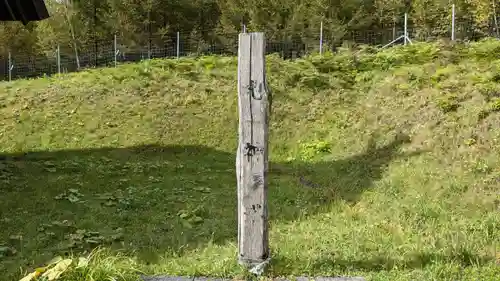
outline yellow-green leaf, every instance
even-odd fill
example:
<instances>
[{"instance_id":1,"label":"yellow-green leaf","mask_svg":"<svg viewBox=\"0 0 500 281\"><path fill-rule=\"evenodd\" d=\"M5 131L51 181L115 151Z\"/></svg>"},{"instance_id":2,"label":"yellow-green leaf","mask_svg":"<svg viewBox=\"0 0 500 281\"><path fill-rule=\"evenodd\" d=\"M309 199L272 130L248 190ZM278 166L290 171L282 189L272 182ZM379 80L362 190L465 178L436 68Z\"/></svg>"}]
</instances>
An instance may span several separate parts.
<instances>
[{"instance_id":1,"label":"yellow-green leaf","mask_svg":"<svg viewBox=\"0 0 500 281\"><path fill-rule=\"evenodd\" d=\"M34 274L35 272L37 278L41 273L43 273L49 268L47 267L38 267L40 268L36 268Z\"/></svg>"}]
</instances>

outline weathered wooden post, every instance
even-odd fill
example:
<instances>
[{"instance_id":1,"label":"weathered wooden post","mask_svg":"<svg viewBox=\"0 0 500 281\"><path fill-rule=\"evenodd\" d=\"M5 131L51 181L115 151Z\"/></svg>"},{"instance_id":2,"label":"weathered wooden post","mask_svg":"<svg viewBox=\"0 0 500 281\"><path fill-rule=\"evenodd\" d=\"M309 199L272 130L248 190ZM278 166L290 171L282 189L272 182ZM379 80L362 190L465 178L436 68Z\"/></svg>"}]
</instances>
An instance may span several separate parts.
<instances>
[{"instance_id":1,"label":"weathered wooden post","mask_svg":"<svg viewBox=\"0 0 500 281\"><path fill-rule=\"evenodd\" d=\"M270 255L268 237L267 183L268 160L268 129L270 109L271 94L268 90L265 74L265 38L264 33L240 33L239 38L238 65L238 95L239 117L239 141L236 159L236 166L238 197L238 260L240 264L247 267L253 274L261 274L269 261Z\"/></svg>"}]
</instances>

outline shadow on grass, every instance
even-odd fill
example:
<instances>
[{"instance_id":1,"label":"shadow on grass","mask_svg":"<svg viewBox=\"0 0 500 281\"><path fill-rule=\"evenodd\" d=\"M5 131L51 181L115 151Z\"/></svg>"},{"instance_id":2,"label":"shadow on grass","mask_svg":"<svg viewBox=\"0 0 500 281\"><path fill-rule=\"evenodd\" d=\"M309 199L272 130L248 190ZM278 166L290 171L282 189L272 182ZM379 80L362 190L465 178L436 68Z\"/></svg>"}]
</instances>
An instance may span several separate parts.
<instances>
[{"instance_id":1,"label":"shadow on grass","mask_svg":"<svg viewBox=\"0 0 500 281\"><path fill-rule=\"evenodd\" d=\"M133 251L147 262L155 262L160 255L167 253L177 253L203 246L208 242L219 244L237 240L235 155L201 146L163 146L148 145L128 148L109 148L47 152L32 152L15 155L4 155L0 163L0 191L2 195L0 241L9 241L9 235L23 235L23 247L6 263L0 261L0 270L16 270L21 266L44 262L55 253L87 250L99 244L111 245L116 248ZM398 153L398 148L409 140L406 136L400 136L384 147L375 147L375 140L371 140L363 153L349 158L313 164L299 163L271 163L269 190L270 220L295 220L305 213L312 214L319 212L321 207L336 200L355 202L364 191L372 186L373 181L381 178L387 165L397 157L408 157L421 153L403 154Z\"/></svg>"},{"instance_id":2,"label":"shadow on grass","mask_svg":"<svg viewBox=\"0 0 500 281\"><path fill-rule=\"evenodd\" d=\"M447 254L425 253L414 254L398 258L394 257L393 258L385 256L381 257L379 256L353 259L331 258L317 260L311 262L308 268L311 274L318 272L342 272L363 271L367 272L374 271L389 271L398 268L399 270L410 269L422 269L428 266L441 263L456 264L462 267L478 266L490 263L492 259L469 252L464 250L454 253ZM272 273L276 275L287 274L289 272L281 272L281 269L297 262L280 256L274 256L271 268Z\"/></svg>"}]
</instances>

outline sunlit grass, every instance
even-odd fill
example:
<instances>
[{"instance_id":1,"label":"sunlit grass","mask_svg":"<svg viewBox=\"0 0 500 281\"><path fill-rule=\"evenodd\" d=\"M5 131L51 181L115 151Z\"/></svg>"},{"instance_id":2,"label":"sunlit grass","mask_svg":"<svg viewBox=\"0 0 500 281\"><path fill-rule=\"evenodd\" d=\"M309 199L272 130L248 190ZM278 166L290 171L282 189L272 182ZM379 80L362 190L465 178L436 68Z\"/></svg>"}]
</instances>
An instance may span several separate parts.
<instances>
[{"instance_id":1,"label":"sunlit grass","mask_svg":"<svg viewBox=\"0 0 500 281\"><path fill-rule=\"evenodd\" d=\"M335 55L315 56L291 62L272 56L267 59L269 80L273 90L269 194L272 261L266 277L299 275L362 276L376 280L493 280L499 276L500 208L499 184L500 112L500 71L499 42L493 40L466 46L449 46L442 44L421 44L375 52L367 50L356 54L347 50ZM90 257L88 267L73 267L62 276L63 280L136 280L140 274L194 275L242 278L245 274L236 261L236 181L234 164L237 138L236 58L204 57L176 60L156 60L41 79L0 83L0 142L1 146L0 181L2 196L0 208L0 280L15 280L57 256Z\"/></svg>"}]
</instances>

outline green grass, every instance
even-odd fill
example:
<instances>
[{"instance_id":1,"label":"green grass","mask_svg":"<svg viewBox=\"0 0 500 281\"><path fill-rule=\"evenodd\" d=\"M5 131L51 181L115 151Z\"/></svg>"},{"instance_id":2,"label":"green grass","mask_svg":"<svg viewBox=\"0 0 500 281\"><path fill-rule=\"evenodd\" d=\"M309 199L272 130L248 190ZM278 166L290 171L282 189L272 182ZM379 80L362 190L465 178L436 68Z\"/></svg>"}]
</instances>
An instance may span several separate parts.
<instances>
[{"instance_id":1,"label":"green grass","mask_svg":"<svg viewBox=\"0 0 500 281\"><path fill-rule=\"evenodd\" d=\"M268 56L268 76L273 92L270 150L269 196L272 260L266 276L329 275L364 276L370 280L496 280L500 274L500 128L500 41L491 40L469 45L420 44L377 51L368 48L356 53L346 50L334 55L314 56L291 62ZM137 280L138 273L215 276L241 278L244 273L236 263L236 234L237 228L235 158L237 131L236 58L202 57L177 60L156 60L47 78L0 83L0 186L0 280L15 280L58 255L86 256L98 245L102 250L93 253L89 266L71 269L62 276L62 280ZM300 177L316 186L311 189Z\"/></svg>"}]
</instances>

